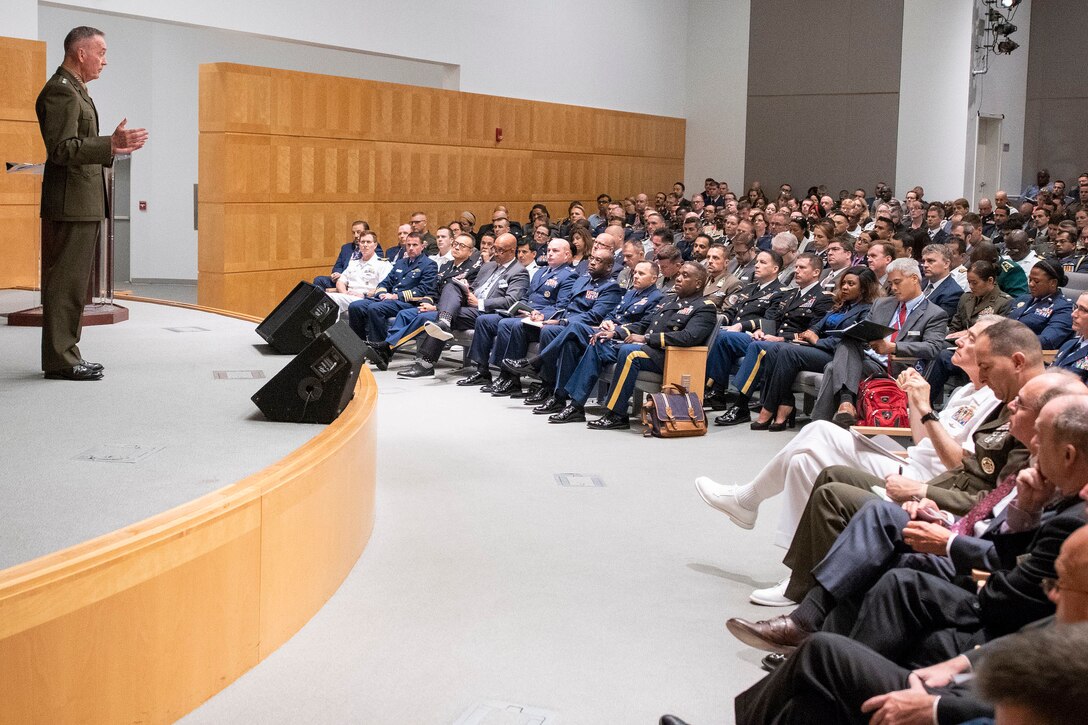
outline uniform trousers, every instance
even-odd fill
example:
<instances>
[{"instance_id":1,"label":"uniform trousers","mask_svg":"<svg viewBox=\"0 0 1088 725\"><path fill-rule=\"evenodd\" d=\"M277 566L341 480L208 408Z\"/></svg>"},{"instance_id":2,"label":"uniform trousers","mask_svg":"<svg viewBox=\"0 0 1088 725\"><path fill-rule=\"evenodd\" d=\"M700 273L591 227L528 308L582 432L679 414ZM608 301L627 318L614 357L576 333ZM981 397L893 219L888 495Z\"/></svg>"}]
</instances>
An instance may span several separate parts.
<instances>
[{"instance_id":1,"label":"uniform trousers","mask_svg":"<svg viewBox=\"0 0 1088 725\"><path fill-rule=\"evenodd\" d=\"M542 328L525 324L522 317L512 317L503 319L498 323L489 361L492 366L499 367L503 359L520 359L525 358L530 344L539 340ZM547 327L555 327L553 324Z\"/></svg>"},{"instance_id":2,"label":"uniform trousers","mask_svg":"<svg viewBox=\"0 0 1088 725\"><path fill-rule=\"evenodd\" d=\"M916 480L927 480L931 474L914 467L912 463L875 452L863 444L851 433L828 421L815 421L803 427L799 433L783 447L749 484L734 491L744 507L754 509L762 502L785 491L786 501L780 513L775 541L778 546L788 548L794 536L813 489L813 484L820 472L831 466L846 466L859 469L882 479L892 473L898 473L902 467L903 475Z\"/></svg>"},{"instance_id":3,"label":"uniform trousers","mask_svg":"<svg viewBox=\"0 0 1088 725\"><path fill-rule=\"evenodd\" d=\"M595 331L590 326L577 322L570 322L566 325L550 325L542 327L540 332L538 356L540 360L539 365L540 376L545 388L554 390L561 375L564 380L570 376L588 345L588 341Z\"/></svg>"},{"instance_id":4,"label":"uniform trousers","mask_svg":"<svg viewBox=\"0 0 1088 725\"><path fill-rule=\"evenodd\" d=\"M612 383L605 400L605 407L615 414L625 416L640 372L663 373L662 367L658 360L647 351L647 345L640 343L622 344L617 352L616 367Z\"/></svg>"},{"instance_id":5,"label":"uniform trousers","mask_svg":"<svg viewBox=\"0 0 1088 725\"><path fill-rule=\"evenodd\" d=\"M795 405L795 397L792 389L797 376L801 371L822 372L833 359L833 355L823 349L799 344L777 343L767 348L761 398L763 408L774 412L781 405Z\"/></svg>"},{"instance_id":6,"label":"uniform trousers","mask_svg":"<svg viewBox=\"0 0 1088 725\"><path fill-rule=\"evenodd\" d=\"M753 340L748 346L740 363L738 370L733 377L734 387L737 391L746 396L751 397L753 392L760 389L767 365L769 351L780 343L763 340Z\"/></svg>"},{"instance_id":7,"label":"uniform trousers","mask_svg":"<svg viewBox=\"0 0 1088 725\"><path fill-rule=\"evenodd\" d=\"M727 389L731 373L738 360L744 357L747 350L752 343L752 336L745 332L729 331L722 330L717 336L713 346L708 353L706 370L708 383L712 388L723 391Z\"/></svg>"},{"instance_id":8,"label":"uniform trousers","mask_svg":"<svg viewBox=\"0 0 1088 725\"><path fill-rule=\"evenodd\" d=\"M82 329L82 316L93 269L95 248L99 238L100 222L62 222L42 220L42 267L41 296L43 311L43 323L41 343L41 355L42 371L49 372L75 367L83 360L78 347Z\"/></svg>"},{"instance_id":9,"label":"uniform trousers","mask_svg":"<svg viewBox=\"0 0 1088 725\"><path fill-rule=\"evenodd\" d=\"M559 374L556 380L556 394L561 395L580 405L584 405L595 387L603 369L617 361L621 344L613 340L606 340L587 346L583 354L568 376Z\"/></svg>"},{"instance_id":10,"label":"uniform trousers","mask_svg":"<svg viewBox=\"0 0 1088 725\"><path fill-rule=\"evenodd\" d=\"M330 289L334 289L336 284L332 277L327 275L324 275L315 277L312 283L316 286L326 291Z\"/></svg>"},{"instance_id":11,"label":"uniform trousers","mask_svg":"<svg viewBox=\"0 0 1088 725\"><path fill-rule=\"evenodd\" d=\"M389 327L389 318L395 316L399 311L413 307L410 303L394 300L380 300L376 298L365 298L352 303L348 306L349 323L352 329L363 339L375 342L385 340L388 335Z\"/></svg>"},{"instance_id":12,"label":"uniform trousers","mask_svg":"<svg viewBox=\"0 0 1088 725\"><path fill-rule=\"evenodd\" d=\"M470 359L482 370L487 370L492 354L499 325L506 318L494 313L480 314L475 320L473 338L469 354Z\"/></svg>"},{"instance_id":13,"label":"uniform trousers","mask_svg":"<svg viewBox=\"0 0 1088 725\"><path fill-rule=\"evenodd\" d=\"M844 390L856 396L861 381L867 377L887 373L886 368L874 359L865 354L862 344L855 340L844 338L836 348L832 361L825 366L823 379L811 417L816 420L831 420L839 403L840 393Z\"/></svg>"}]
</instances>

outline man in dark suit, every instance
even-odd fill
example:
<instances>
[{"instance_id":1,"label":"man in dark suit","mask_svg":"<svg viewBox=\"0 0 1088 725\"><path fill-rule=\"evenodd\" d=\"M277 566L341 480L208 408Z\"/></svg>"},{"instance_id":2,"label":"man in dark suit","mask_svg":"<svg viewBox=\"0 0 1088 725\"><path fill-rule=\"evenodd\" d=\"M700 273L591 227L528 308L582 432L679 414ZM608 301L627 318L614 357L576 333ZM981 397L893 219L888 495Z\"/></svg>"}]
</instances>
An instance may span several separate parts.
<instances>
[{"instance_id":1,"label":"man in dark suit","mask_svg":"<svg viewBox=\"0 0 1088 725\"><path fill-rule=\"evenodd\" d=\"M351 228L353 240L343 245L329 275L322 275L314 278L313 284L327 291L335 291L336 281L347 267L350 262L358 244L364 234L370 230L368 223L362 220L353 221ZM377 244L377 256L383 255L381 245Z\"/></svg>"},{"instance_id":2,"label":"man in dark suit","mask_svg":"<svg viewBox=\"0 0 1088 725\"><path fill-rule=\"evenodd\" d=\"M1069 370L1088 383L1088 292L1081 294L1076 301L1072 313L1072 325L1073 337L1062 346L1053 362L1053 367Z\"/></svg>"},{"instance_id":3,"label":"man in dark suit","mask_svg":"<svg viewBox=\"0 0 1088 725\"><path fill-rule=\"evenodd\" d=\"M451 330L472 330L478 316L507 308L523 297L529 283L529 277L524 267L516 259L517 240L512 234L507 233L499 236L494 243L491 260L481 266L471 287L454 282L445 285L440 294L434 310L421 313L406 327L400 339L390 345L399 348L413 340L417 340L417 359L421 366L432 370L446 342L453 337ZM391 351L380 351L388 362ZM471 240L458 237L458 241L463 244Z\"/></svg>"},{"instance_id":4,"label":"man in dark suit","mask_svg":"<svg viewBox=\"0 0 1088 725\"><path fill-rule=\"evenodd\" d=\"M96 380L103 378L103 366L84 360L78 348L84 304L92 272L95 249L108 205L103 168L112 164L116 155L129 154L143 147L148 137L146 129L126 129L127 119L122 120L111 136L100 136L98 114L85 85L99 77L107 63L105 34L95 28L80 26L69 32L64 41L64 61L40 92L35 108L46 152L40 212L42 220L42 368L47 379Z\"/></svg>"},{"instance_id":5,"label":"man in dark suit","mask_svg":"<svg viewBox=\"0 0 1088 725\"><path fill-rule=\"evenodd\" d=\"M938 203L933 203L928 206L926 217L926 226L925 230L930 238L930 242L934 244L942 244L947 243L949 236L947 232L943 229L944 215L944 208Z\"/></svg>"},{"instance_id":6,"label":"man in dark suit","mask_svg":"<svg viewBox=\"0 0 1088 725\"><path fill-rule=\"evenodd\" d=\"M954 317L957 311L960 299L964 291L952 275L952 256L950 246L946 244L930 244L923 249L922 264L927 281L923 289L923 294L930 303L938 306L945 311L950 320Z\"/></svg>"},{"instance_id":7,"label":"man in dark suit","mask_svg":"<svg viewBox=\"0 0 1088 725\"><path fill-rule=\"evenodd\" d=\"M804 642L782 667L739 696L735 702L738 723L782 722L774 719L802 707L812 722L868 722L869 713L879 722L894 711L905 721L955 723L991 713L975 698L966 674L971 672L1002 639L998 638L977 648L970 643L945 660L912 672L863 643L834 634L817 633ZM1014 603L1021 599L1032 602L1027 609L1042 608L1042 591L1054 618L1036 617L1030 627L1045 627L1088 620L1088 599L1079 593L1088 589L1088 540L1083 501L1076 502L1038 528L998 535L994 542L1000 552L1005 543L1000 540L1032 538L1027 554L1007 571L993 574L977 595L949 584L949 592L956 601L932 600L931 611L957 605L987 626L995 615L999 628L973 640L988 639L1030 614ZM1088 446L1082 422L1088 414L1088 396L1062 396L1045 405L1037 420L1039 455L1035 478L1041 494L1032 502L1017 501L1028 508L1028 515L1056 487L1071 501L1088 480ZM887 635L902 634L894 621L880 621ZM1063 588L1075 595L1062 597ZM921 592L902 592L917 598ZM1022 616L1008 617L1014 609Z\"/></svg>"},{"instance_id":8,"label":"man in dark suit","mask_svg":"<svg viewBox=\"0 0 1088 725\"><path fill-rule=\"evenodd\" d=\"M888 279L895 296L877 299L872 305L867 319L895 329L894 333L887 338L875 340L867 344L845 336L835 351L834 359L825 367L822 383L812 414L813 419L830 420L845 427L857 423L856 399L860 383L865 377L898 372L888 356L903 355L925 361L935 358L945 345L948 316L939 306L931 304L922 294L921 272L916 260L901 257L888 265Z\"/></svg>"}]
</instances>

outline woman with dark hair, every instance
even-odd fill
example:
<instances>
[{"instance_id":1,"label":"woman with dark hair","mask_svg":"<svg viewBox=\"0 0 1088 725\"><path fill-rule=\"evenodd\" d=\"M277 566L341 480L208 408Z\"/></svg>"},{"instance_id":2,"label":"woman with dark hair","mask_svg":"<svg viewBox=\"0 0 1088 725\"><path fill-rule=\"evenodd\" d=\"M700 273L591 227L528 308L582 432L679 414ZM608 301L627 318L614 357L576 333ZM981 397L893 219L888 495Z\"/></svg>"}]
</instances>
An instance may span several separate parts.
<instances>
[{"instance_id":1,"label":"woman with dark hair","mask_svg":"<svg viewBox=\"0 0 1088 725\"><path fill-rule=\"evenodd\" d=\"M749 218L752 224L755 239L758 240L762 238L766 235L768 227L766 217L763 211L759 210L753 209Z\"/></svg>"},{"instance_id":2,"label":"woman with dark hair","mask_svg":"<svg viewBox=\"0 0 1088 725\"><path fill-rule=\"evenodd\" d=\"M808 226L808 221L802 216L797 217L791 217L789 222L788 229L794 236L797 240L799 249L802 249L807 238Z\"/></svg>"},{"instance_id":3,"label":"woman with dark hair","mask_svg":"<svg viewBox=\"0 0 1088 725\"><path fill-rule=\"evenodd\" d=\"M795 414L793 383L798 373L804 371L821 372L832 359L840 337L830 334L846 328L865 317L872 303L879 294L879 285L873 272L866 267L849 267L841 276L834 290L834 307L808 330L797 335L795 341L778 343L769 347L763 363L766 367L761 392L762 407L758 417L750 426L753 430L781 431L794 426Z\"/></svg>"},{"instance_id":4,"label":"woman with dark hair","mask_svg":"<svg viewBox=\"0 0 1088 725\"><path fill-rule=\"evenodd\" d=\"M966 333L982 314L992 314L1005 316L1012 304L1012 298L999 289L996 282L999 270L991 261L979 260L970 265L967 272L969 292L961 297L955 314L949 324L949 338L954 339Z\"/></svg>"},{"instance_id":5,"label":"woman with dark hair","mask_svg":"<svg viewBox=\"0 0 1088 725\"><path fill-rule=\"evenodd\" d=\"M898 235L903 241L903 255L914 259L921 264L922 259L923 248L932 242L926 231L919 229L908 229L903 231Z\"/></svg>"},{"instance_id":6,"label":"woman with dark hair","mask_svg":"<svg viewBox=\"0 0 1088 725\"><path fill-rule=\"evenodd\" d=\"M587 269L589 257L593 244L593 236L586 223L577 223L571 227L569 239L572 253L572 262L578 275L584 274Z\"/></svg>"},{"instance_id":7,"label":"woman with dark hair","mask_svg":"<svg viewBox=\"0 0 1088 725\"><path fill-rule=\"evenodd\" d=\"M835 235L834 223L828 220L821 220L812 225L812 244L809 250L817 254L826 266L827 260L827 249Z\"/></svg>"},{"instance_id":8,"label":"woman with dark hair","mask_svg":"<svg viewBox=\"0 0 1088 725\"><path fill-rule=\"evenodd\" d=\"M1058 262L1049 258L1035 263L1028 276L1029 293L1013 300L1011 309L1007 314L1008 318L1018 320L1028 326L1038 337L1043 350L1056 350L1071 337L1073 303L1063 295L1060 288L1068 283L1068 278Z\"/></svg>"}]
</instances>

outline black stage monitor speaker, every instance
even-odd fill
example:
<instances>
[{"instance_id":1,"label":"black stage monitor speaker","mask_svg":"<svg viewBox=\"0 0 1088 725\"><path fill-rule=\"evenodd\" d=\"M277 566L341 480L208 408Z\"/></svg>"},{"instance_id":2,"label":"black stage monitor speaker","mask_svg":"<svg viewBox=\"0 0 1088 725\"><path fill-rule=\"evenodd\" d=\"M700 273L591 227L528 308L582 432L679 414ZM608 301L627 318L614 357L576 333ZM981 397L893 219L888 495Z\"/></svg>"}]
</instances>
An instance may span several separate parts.
<instances>
[{"instance_id":1,"label":"black stage monitor speaker","mask_svg":"<svg viewBox=\"0 0 1088 725\"><path fill-rule=\"evenodd\" d=\"M321 288L304 281L298 284L256 328L257 333L277 351L283 354L298 354L320 334L336 322L338 311L337 305L330 299Z\"/></svg>"},{"instance_id":2,"label":"black stage monitor speaker","mask_svg":"<svg viewBox=\"0 0 1088 725\"><path fill-rule=\"evenodd\" d=\"M354 390L364 359L363 343L344 320L323 332L252 397L253 401L269 420L285 422L316 423L330 423L336 419L353 397Z\"/></svg>"}]
</instances>

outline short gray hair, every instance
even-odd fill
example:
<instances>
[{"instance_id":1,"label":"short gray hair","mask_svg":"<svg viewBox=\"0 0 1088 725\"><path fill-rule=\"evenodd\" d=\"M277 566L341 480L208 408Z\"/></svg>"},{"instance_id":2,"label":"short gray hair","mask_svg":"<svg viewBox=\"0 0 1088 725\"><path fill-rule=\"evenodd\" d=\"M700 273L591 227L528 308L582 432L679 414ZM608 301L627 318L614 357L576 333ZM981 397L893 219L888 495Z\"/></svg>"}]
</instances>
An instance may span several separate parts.
<instances>
[{"instance_id":1,"label":"short gray hair","mask_svg":"<svg viewBox=\"0 0 1088 725\"><path fill-rule=\"evenodd\" d=\"M923 256L927 254L936 254L942 257L947 262L951 262L952 254L948 245L940 243L926 245L923 249Z\"/></svg>"},{"instance_id":2,"label":"short gray hair","mask_svg":"<svg viewBox=\"0 0 1088 725\"><path fill-rule=\"evenodd\" d=\"M778 233L772 238L771 243L772 249L776 246L785 247L787 252L794 252L798 249L799 245L797 238L792 233L787 231Z\"/></svg>"},{"instance_id":3,"label":"short gray hair","mask_svg":"<svg viewBox=\"0 0 1088 725\"><path fill-rule=\"evenodd\" d=\"M899 271L905 276L913 276L920 280L923 278L918 262L912 258L906 257L902 257L894 260L887 266L886 273L890 273L894 271Z\"/></svg>"},{"instance_id":4,"label":"short gray hair","mask_svg":"<svg viewBox=\"0 0 1088 725\"><path fill-rule=\"evenodd\" d=\"M69 55L75 51L79 44L88 39L99 36L104 37L104 32L96 28L88 26L79 26L69 31L64 40L63 45L65 55Z\"/></svg>"}]
</instances>

